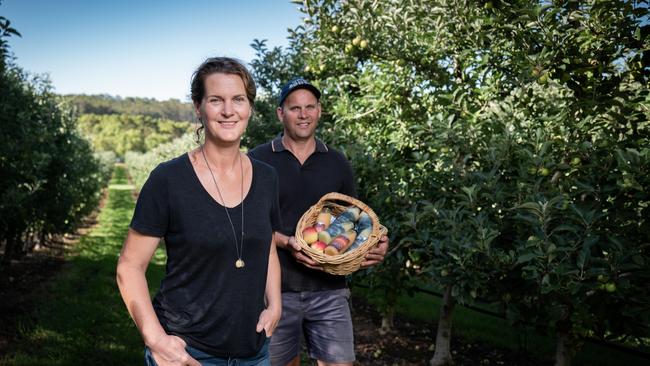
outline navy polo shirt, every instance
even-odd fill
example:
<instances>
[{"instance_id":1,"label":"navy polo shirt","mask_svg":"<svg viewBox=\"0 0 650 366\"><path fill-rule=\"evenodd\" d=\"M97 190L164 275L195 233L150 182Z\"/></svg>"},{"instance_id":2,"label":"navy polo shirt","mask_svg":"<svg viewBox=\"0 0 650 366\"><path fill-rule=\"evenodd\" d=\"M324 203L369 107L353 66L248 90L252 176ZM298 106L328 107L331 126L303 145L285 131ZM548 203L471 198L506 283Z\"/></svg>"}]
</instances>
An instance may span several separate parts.
<instances>
[{"instance_id":1,"label":"navy polo shirt","mask_svg":"<svg viewBox=\"0 0 650 366\"><path fill-rule=\"evenodd\" d=\"M343 154L329 147L321 141L316 138L316 149L302 165L292 152L285 148L282 142L282 133L273 140L256 147L248 152L251 157L264 162L275 168L279 177L279 204L282 221L282 228L279 232L290 236L295 234L296 225L303 214L326 193L337 192L356 197L352 168ZM280 249L278 253L281 265L282 275L282 291L313 291L344 288L346 285L345 276L332 275L321 271L311 269L296 261L288 250Z\"/></svg>"}]
</instances>

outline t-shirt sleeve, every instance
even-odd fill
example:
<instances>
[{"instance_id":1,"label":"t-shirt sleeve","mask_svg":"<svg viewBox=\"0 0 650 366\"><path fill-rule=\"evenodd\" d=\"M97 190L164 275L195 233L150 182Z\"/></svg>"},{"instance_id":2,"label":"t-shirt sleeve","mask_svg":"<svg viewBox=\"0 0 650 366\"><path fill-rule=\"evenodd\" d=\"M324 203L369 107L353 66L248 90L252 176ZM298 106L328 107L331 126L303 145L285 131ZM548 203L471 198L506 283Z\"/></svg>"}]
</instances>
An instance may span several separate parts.
<instances>
[{"instance_id":1,"label":"t-shirt sleeve","mask_svg":"<svg viewBox=\"0 0 650 366\"><path fill-rule=\"evenodd\" d=\"M139 194L134 212L130 225L131 228L144 235L159 237L163 237L167 231L169 215L168 184L159 165L157 168L153 170L142 188Z\"/></svg>"},{"instance_id":2,"label":"t-shirt sleeve","mask_svg":"<svg viewBox=\"0 0 650 366\"><path fill-rule=\"evenodd\" d=\"M281 231L282 227L282 221L280 212L279 197L279 179L276 171L273 168L272 173L273 183L272 197L273 201L271 209L271 223L273 231Z\"/></svg>"}]
</instances>

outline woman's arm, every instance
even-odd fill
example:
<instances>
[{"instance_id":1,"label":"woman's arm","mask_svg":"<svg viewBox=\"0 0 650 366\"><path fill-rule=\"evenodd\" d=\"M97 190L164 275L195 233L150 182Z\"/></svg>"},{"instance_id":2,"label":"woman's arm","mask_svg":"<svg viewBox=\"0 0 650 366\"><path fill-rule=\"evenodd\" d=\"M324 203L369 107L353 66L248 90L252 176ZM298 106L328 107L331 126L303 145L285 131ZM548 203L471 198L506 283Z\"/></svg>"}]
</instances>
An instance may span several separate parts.
<instances>
[{"instance_id":1,"label":"woman's arm","mask_svg":"<svg viewBox=\"0 0 650 366\"><path fill-rule=\"evenodd\" d=\"M260 315L256 330L260 332L264 329L267 337L270 337L275 329L281 317L281 273L280 266L274 239L271 240L270 250L267 274L267 279L265 291L265 296L267 307Z\"/></svg>"},{"instance_id":2,"label":"woman's arm","mask_svg":"<svg viewBox=\"0 0 650 366\"><path fill-rule=\"evenodd\" d=\"M117 268L117 282L121 295L130 314L142 336L144 342L150 349L155 360L160 366L169 365L200 365L197 361L190 357L185 350L186 343L178 336L170 336L165 332L156 315L150 298L148 286L145 274L149 263L158 245L160 238L143 235L130 228L119 258Z\"/></svg>"}]
</instances>

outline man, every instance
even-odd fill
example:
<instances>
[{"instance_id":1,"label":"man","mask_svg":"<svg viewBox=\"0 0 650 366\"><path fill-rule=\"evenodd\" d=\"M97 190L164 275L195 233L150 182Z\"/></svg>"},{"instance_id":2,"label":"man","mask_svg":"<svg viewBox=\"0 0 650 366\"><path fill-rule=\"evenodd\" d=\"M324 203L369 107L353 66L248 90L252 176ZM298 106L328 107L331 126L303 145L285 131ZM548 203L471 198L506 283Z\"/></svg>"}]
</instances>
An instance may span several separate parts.
<instances>
[{"instance_id":1,"label":"man","mask_svg":"<svg viewBox=\"0 0 650 366\"><path fill-rule=\"evenodd\" d=\"M314 136L321 114L320 91L302 77L286 83L281 92L276 113L284 128L284 132L268 143L260 145L249 152L250 156L269 164L277 170L280 181L280 208L283 221L281 231L274 234L282 271L282 317L271 340L270 351L272 365L300 365L301 335L304 335L310 357L317 360L319 365L351 365L355 359L352 324L349 305L349 292L345 277L328 274L301 251L294 237L296 225L302 215L326 193L337 192L356 197L352 168L346 158L339 152L331 148ZM388 239L385 235L374 249L368 252L361 267L366 267L382 262L388 247Z\"/></svg>"}]
</instances>

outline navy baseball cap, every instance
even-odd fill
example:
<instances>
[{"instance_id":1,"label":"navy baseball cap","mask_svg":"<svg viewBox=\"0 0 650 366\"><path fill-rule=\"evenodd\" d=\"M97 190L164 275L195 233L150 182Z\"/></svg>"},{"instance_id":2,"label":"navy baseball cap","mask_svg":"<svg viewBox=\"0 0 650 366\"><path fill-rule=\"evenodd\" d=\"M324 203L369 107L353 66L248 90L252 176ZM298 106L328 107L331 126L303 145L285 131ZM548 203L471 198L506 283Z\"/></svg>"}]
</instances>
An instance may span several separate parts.
<instances>
[{"instance_id":1,"label":"navy baseball cap","mask_svg":"<svg viewBox=\"0 0 650 366\"><path fill-rule=\"evenodd\" d=\"M320 99L321 93L317 88L302 77L298 77L290 81L284 85L281 91L280 95L278 99L278 106L282 106L283 103L289 94L298 89L306 89L310 91L315 95L318 100Z\"/></svg>"}]
</instances>

